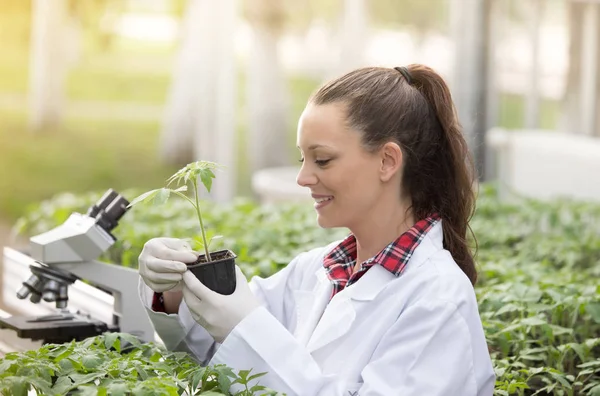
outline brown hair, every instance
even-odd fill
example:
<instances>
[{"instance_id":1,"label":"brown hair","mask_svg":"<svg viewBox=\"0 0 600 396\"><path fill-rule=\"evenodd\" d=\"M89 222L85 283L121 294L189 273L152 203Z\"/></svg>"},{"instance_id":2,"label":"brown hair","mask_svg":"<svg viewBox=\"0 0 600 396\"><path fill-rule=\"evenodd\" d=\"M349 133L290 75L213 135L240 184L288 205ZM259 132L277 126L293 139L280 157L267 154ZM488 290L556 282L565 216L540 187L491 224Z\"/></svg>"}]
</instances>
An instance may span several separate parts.
<instances>
[{"instance_id":1,"label":"brown hair","mask_svg":"<svg viewBox=\"0 0 600 396\"><path fill-rule=\"evenodd\" d=\"M443 244L474 286L477 276L473 255L467 243L467 230L472 232L469 223L474 211L476 198L473 190L474 174L473 163L455 109L449 89L443 79L429 67L413 64L403 70L375 67L357 69L327 83L315 92L310 99L311 103L318 105L338 102L346 105L349 126L362 132L362 142L367 150L374 151L391 141L398 143L405 157L402 184L402 191L410 196L412 204L411 209L417 221L437 212L442 218L444 238Z\"/></svg>"}]
</instances>

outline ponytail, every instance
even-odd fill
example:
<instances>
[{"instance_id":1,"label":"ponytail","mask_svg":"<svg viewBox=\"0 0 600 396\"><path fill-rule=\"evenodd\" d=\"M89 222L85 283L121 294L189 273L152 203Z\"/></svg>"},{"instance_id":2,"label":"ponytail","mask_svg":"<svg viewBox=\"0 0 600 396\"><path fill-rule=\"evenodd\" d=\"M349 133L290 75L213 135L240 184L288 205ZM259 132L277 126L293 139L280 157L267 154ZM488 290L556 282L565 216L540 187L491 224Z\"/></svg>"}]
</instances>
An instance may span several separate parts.
<instances>
[{"instance_id":1,"label":"ponytail","mask_svg":"<svg viewBox=\"0 0 600 396\"><path fill-rule=\"evenodd\" d=\"M428 189L432 195L424 196L418 196L419 200L413 203L416 212L426 213L430 211L431 201L436 202L436 209L441 213L444 235L444 246L452 255L459 266L475 285L477 278L477 273L473 256L467 242L467 230L472 234L473 240L477 243L469 223L474 212L476 199L473 188L475 173L471 156L461 128L449 88L442 78L430 68L422 65L410 65L408 69L412 78L412 84L424 97L432 109L442 137L441 143L436 155L438 159L434 165L437 169L432 172L439 174L435 185ZM419 175L418 177L428 178L428 175Z\"/></svg>"},{"instance_id":2,"label":"ponytail","mask_svg":"<svg viewBox=\"0 0 600 396\"><path fill-rule=\"evenodd\" d=\"M412 203L411 209L417 221L437 212L442 219L444 237L443 244L474 286L478 277L472 253L467 242L467 229L472 233L469 223L474 211L475 203L473 163L459 123L449 89L443 79L435 72L426 66L413 64L408 66L394 69L375 67L357 69L328 83L319 89L309 100L317 105L343 101L348 107L347 118L352 127L362 132L362 143L367 150L377 150L389 141L398 142L405 156L402 183L402 192L409 195Z\"/></svg>"}]
</instances>

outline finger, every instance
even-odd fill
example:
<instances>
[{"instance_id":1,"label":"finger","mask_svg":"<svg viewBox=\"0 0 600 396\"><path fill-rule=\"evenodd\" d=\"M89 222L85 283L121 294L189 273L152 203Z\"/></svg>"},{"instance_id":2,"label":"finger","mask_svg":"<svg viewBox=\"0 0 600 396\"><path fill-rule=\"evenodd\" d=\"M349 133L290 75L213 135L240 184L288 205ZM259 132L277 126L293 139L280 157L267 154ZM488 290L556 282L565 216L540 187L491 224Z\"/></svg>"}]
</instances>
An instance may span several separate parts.
<instances>
[{"instance_id":1,"label":"finger","mask_svg":"<svg viewBox=\"0 0 600 396\"><path fill-rule=\"evenodd\" d=\"M156 273L176 273L180 274L187 271L187 265L179 261L165 260L157 258L152 258L148 260L146 265L147 269Z\"/></svg>"},{"instance_id":2,"label":"finger","mask_svg":"<svg viewBox=\"0 0 600 396\"><path fill-rule=\"evenodd\" d=\"M158 293L161 293L169 291L176 291L178 286L181 284L179 283L173 283L159 284L150 282L149 287L154 291Z\"/></svg>"},{"instance_id":3,"label":"finger","mask_svg":"<svg viewBox=\"0 0 600 396\"><path fill-rule=\"evenodd\" d=\"M183 275L183 281L186 286L197 298L207 300L216 294L218 294L211 290L199 281L194 274L190 271L186 271Z\"/></svg>"},{"instance_id":4,"label":"finger","mask_svg":"<svg viewBox=\"0 0 600 396\"><path fill-rule=\"evenodd\" d=\"M193 251L189 250L186 251L182 250L174 250L170 248L163 245L164 246L157 247L153 254L154 257L165 260L178 261L184 263L194 263L197 259L197 255Z\"/></svg>"},{"instance_id":5,"label":"finger","mask_svg":"<svg viewBox=\"0 0 600 396\"><path fill-rule=\"evenodd\" d=\"M180 282L182 279L182 275L178 273L165 273L159 274L154 272L150 272L147 276L147 279L157 284L163 284Z\"/></svg>"},{"instance_id":6,"label":"finger","mask_svg":"<svg viewBox=\"0 0 600 396\"><path fill-rule=\"evenodd\" d=\"M171 238L163 237L165 238L160 238L160 240L163 244L165 246L169 248L170 249L178 251L191 251L191 247L189 243L185 240L176 238Z\"/></svg>"},{"instance_id":7,"label":"finger","mask_svg":"<svg viewBox=\"0 0 600 396\"><path fill-rule=\"evenodd\" d=\"M196 313L201 310L201 300L184 284L182 288L182 292L183 298L191 312Z\"/></svg>"}]
</instances>

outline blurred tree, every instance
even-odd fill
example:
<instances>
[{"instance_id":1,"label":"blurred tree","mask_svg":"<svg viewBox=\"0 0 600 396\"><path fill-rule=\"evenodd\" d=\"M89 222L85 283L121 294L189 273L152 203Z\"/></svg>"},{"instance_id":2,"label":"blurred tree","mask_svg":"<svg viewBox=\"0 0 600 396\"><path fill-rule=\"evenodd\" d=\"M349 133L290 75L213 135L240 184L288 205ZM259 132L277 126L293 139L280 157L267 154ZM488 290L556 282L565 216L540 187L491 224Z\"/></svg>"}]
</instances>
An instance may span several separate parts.
<instances>
[{"instance_id":1,"label":"blurred tree","mask_svg":"<svg viewBox=\"0 0 600 396\"><path fill-rule=\"evenodd\" d=\"M420 35L424 35L432 31L445 31L448 26L448 0L374 0L369 2L370 12L372 15L373 23L385 27L410 27Z\"/></svg>"},{"instance_id":2,"label":"blurred tree","mask_svg":"<svg viewBox=\"0 0 600 396\"><path fill-rule=\"evenodd\" d=\"M184 13L182 27L180 34L179 52L177 56L171 85L168 94L159 145L161 160L168 164L182 166L194 160L194 130L196 122L198 101L201 94L193 82L196 78L203 78L198 74L203 60L202 55L198 49L200 45L199 41L202 28L198 23L204 12L199 2L187 2Z\"/></svg>"},{"instance_id":3,"label":"blurred tree","mask_svg":"<svg viewBox=\"0 0 600 396\"><path fill-rule=\"evenodd\" d=\"M285 4L278 0L246 0L244 4L244 13L252 28L252 34L250 55L248 60L247 89L248 128L249 134L248 142L251 171L255 171L268 167L283 166L288 164L288 150L285 149L288 143L288 114L289 102L285 76L279 57L278 44L285 27L286 19Z\"/></svg>"},{"instance_id":4,"label":"blurred tree","mask_svg":"<svg viewBox=\"0 0 600 396\"><path fill-rule=\"evenodd\" d=\"M167 101L160 141L160 156L163 161L170 164L183 165L193 160L208 160L217 162L235 170L235 124L236 112L235 89L236 81L233 46L233 36L236 29L237 0L191 0L187 3L181 35L180 44ZM217 177L210 196L221 201L233 198L234 175L233 170Z\"/></svg>"},{"instance_id":5,"label":"blurred tree","mask_svg":"<svg viewBox=\"0 0 600 396\"><path fill-rule=\"evenodd\" d=\"M600 4L591 0L567 0L568 4L569 54L569 63L565 93L562 102L562 111L558 128L566 132L592 134L599 136L600 114L599 108L600 88Z\"/></svg>"},{"instance_id":6,"label":"blurred tree","mask_svg":"<svg viewBox=\"0 0 600 396\"><path fill-rule=\"evenodd\" d=\"M64 95L64 85L67 69L67 55L68 49L65 35L68 24L68 9L66 0L34 0L33 3L31 33L29 81L29 122L31 130L37 131L58 126L62 118Z\"/></svg>"},{"instance_id":7,"label":"blurred tree","mask_svg":"<svg viewBox=\"0 0 600 396\"><path fill-rule=\"evenodd\" d=\"M369 13L367 0L344 0L343 8L340 26L339 49L339 60L334 74L340 74L362 66L364 66L365 51L369 36Z\"/></svg>"},{"instance_id":8,"label":"blurred tree","mask_svg":"<svg viewBox=\"0 0 600 396\"><path fill-rule=\"evenodd\" d=\"M113 29L121 16L127 11L127 2L123 0L69 0L68 6L70 14L76 18L80 25L83 33L84 39L90 43L93 49L102 52L106 52L110 51L116 39L116 34Z\"/></svg>"}]
</instances>

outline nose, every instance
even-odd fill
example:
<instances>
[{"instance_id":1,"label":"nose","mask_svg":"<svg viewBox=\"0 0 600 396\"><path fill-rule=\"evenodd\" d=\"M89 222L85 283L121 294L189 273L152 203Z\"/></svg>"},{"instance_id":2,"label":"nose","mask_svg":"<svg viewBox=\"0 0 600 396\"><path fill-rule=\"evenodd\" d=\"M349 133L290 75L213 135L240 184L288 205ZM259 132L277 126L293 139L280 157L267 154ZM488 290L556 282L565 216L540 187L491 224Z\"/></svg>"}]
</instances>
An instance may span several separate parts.
<instances>
[{"instance_id":1,"label":"nose","mask_svg":"<svg viewBox=\"0 0 600 396\"><path fill-rule=\"evenodd\" d=\"M306 163L303 163L296 178L297 184L303 187L308 187L316 184L318 179L315 174L311 171L309 166L306 166Z\"/></svg>"}]
</instances>

